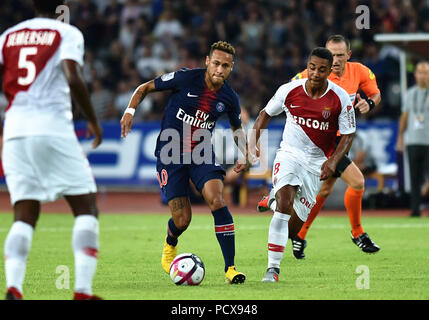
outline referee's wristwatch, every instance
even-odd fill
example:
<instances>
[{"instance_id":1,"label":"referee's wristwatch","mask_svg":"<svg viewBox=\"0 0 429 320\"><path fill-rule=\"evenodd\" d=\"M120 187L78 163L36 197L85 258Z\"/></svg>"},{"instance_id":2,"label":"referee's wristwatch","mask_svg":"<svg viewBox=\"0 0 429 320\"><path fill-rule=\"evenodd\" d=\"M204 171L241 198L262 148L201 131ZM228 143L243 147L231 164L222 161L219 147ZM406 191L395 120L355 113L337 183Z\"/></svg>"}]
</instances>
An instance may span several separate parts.
<instances>
[{"instance_id":1,"label":"referee's wristwatch","mask_svg":"<svg viewBox=\"0 0 429 320\"><path fill-rule=\"evenodd\" d=\"M374 100L370 99L371 98L367 98L365 99L368 104L369 104L370 110L370 111L374 109L375 105L375 104Z\"/></svg>"}]
</instances>

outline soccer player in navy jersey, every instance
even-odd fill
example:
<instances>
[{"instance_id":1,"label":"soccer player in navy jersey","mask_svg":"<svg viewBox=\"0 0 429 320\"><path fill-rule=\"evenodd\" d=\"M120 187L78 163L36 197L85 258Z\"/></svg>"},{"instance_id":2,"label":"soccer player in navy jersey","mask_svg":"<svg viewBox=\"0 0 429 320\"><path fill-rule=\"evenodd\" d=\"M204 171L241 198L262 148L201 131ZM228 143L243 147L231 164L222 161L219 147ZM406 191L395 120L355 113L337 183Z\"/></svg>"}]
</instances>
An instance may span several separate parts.
<instances>
[{"instance_id":1,"label":"soccer player in navy jersey","mask_svg":"<svg viewBox=\"0 0 429 320\"><path fill-rule=\"evenodd\" d=\"M172 216L168 222L167 236L164 245L161 261L163 269L169 274L170 264L177 254L178 237L186 230L190 223L192 215L189 194L189 178L201 193L213 214L216 234L225 262L226 282L233 284L244 283L245 275L235 269L234 263L235 251L235 241L234 222L223 197L223 179L225 172L221 166L215 164L215 158L211 142L211 135L217 119L225 112L228 116L236 143L247 160L247 148L246 137L241 126L241 110L238 96L226 81L233 68L235 49L228 42L218 41L211 46L210 52L206 59L206 68L184 69L162 75L137 87L121 120L121 135L124 139L132 128L134 111L149 92L171 90L171 94L163 116L161 132L158 137L155 152L157 159L157 175L161 189L168 201ZM237 173L249 168L249 162L239 160L234 168Z\"/></svg>"}]
</instances>

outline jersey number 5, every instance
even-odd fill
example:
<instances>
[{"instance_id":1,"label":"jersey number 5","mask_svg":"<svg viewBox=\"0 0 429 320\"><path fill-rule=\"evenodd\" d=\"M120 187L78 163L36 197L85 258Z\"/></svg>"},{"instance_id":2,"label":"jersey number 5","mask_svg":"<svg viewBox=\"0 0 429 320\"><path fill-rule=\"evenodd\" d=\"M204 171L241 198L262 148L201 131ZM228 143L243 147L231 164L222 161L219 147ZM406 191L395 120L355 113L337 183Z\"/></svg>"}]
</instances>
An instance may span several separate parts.
<instances>
[{"instance_id":1,"label":"jersey number 5","mask_svg":"<svg viewBox=\"0 0 429 320\"><path fill-rule=\"evenodd\" d=\"M19 85L26 86L30 84L34 81L36 74L36 67L33 61L28 60L28 56L36 55L37 53L37 47L24 47L20 49L19 53L18 68L21 69L26 69L27 72L25 77L18 77L17 81Z\"/></svg>"}]
</instances>

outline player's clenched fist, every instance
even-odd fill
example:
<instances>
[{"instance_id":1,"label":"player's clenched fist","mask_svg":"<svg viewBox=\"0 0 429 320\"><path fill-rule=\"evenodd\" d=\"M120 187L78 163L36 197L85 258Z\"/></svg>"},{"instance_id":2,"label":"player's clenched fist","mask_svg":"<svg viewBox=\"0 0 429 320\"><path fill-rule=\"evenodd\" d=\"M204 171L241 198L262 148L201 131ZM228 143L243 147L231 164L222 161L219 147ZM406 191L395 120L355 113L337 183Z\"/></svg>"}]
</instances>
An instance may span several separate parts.
<instances>
[{"instance_id":1,"label":"player's clenched fist","mask_svg":"<svg viewBox=\"0 0 429 320\"><path fill-rule=\"evenodd\" d=\"M323 163L321 167L321 171L320 180L322 181L327 179L334 174L336 166L336 164L328 159L328 160Z\"/></svg>"}]
</instances>

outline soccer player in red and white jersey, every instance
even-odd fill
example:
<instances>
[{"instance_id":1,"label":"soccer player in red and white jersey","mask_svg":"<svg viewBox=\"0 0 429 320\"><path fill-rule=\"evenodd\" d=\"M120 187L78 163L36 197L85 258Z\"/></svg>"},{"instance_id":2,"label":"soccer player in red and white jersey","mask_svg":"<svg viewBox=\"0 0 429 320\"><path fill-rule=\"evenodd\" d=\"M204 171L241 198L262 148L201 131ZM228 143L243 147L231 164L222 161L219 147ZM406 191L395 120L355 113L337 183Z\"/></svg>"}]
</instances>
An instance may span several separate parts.
<instances>
[{"instance_id":1,"label":"soccer player in red and white jersey","mask_svg":"<svg viewBox=\"0 0 429 320\"><path fill-rule=\"evenodd\" d=\"M2 158L6 181L14 212L14 222L7 236L4 247L6 282L7 289L6 299L17 300L22 298L27 258L30 250L33 234L40 211L40 203L52 201L64 196L71 208L75 217L75 221L72 234L72 243L75 260L75 286L74 299L100 299L92 293L92 280L96 269L98 249L98 211L96 203L96 184L88 161L77 139L74 129L70 94L75 99L88 119L88 137L94 134L93 148L97 147L102 141L102 130L96 118L82 74L84 47L83 35L77 28L55 19L56 6L62 5L63 1L53 1L33 0L37 17L22 22L6 30L0 37L0 70L3 77L3 89L9 103L6 109L3 134Z\"/></svg>"},{"instance_id":2,"label":"soccer player in red and white jersey","mask_svg":"<svg viewBox=\"0 0 429 320\"><path fill-rule=\"evenodd\" d=\"M332 191L335 183L339 177L349 186L344 195L344 204L349 217L351 228L351 239L363 252L370 253L374 253L380 250L380 247L372 241L368 234L365 232L361 222L362 208L362 199L364 192L365 181L362 172L346 154L339 162L335 172L330 178L324 181L317 197L316 203L312 209L308 218L301 229L296 238L292 239L293 245L293 254L297 259L301 259L305 258L304 250L307 245L306 236L311 224L320 212L326 200ZM348 39L341 35L333 35L328 38L325 46L333 55L333 64L331 73L327 78L347 91L355 109L357 109L363 114L368 112L380 103L381 99L380 91L377 84L375 76L371 70L362 64L355 62L348 62L351 56L350 43ZM261 212L267 210L271 207L275 208L275 202L271 192L269 197L264 197L258 204L257 210ZM302 72L297 74L292 80L300 79L308 77L308 69ZM368 98L362 98L357 92L360 88Z\"/></svg>"},{"instance_id":3,"label":"soccer player in red and white jersey","mask_svg":"<svg viewBox=\"0 0 429 320\"><path fill-rule=\"evenodd\" d=\"M262 282L277 282L279 278L280 264L288 238L295 237L306 220L311 209L315 205L317 195L323 181L332 176L339 161L349 149L352 143L356 126L354 110L346 91L327 79L332 67L333 57L330 51L325 48L314 48L311 53L307 65L309 74L307 79L298 80L282 85L261 112L255 122L249 146L250 155L256 155L256 144L259 138L261 130L266 128L272 116L285 112L287 116L281 144L274 161L272 179L277 206L270 224L268 239L268 267ZM336 146L337 130L343 135Z\"/></svg>"}]
</instances>

